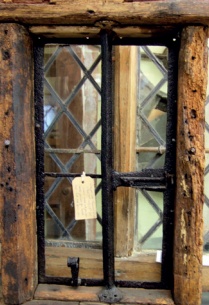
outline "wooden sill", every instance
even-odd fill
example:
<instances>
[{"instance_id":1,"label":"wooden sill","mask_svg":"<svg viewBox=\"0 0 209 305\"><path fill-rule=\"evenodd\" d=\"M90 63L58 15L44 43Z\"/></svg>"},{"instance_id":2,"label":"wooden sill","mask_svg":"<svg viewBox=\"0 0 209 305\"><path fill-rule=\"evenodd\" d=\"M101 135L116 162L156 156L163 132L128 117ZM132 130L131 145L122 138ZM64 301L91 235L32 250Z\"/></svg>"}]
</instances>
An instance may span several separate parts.
<instances>
[{"instance_id":1,"label":"wooden sill","mask_svg":"<svg viewBox=\"0 0 209 305\"><path fill-rule=\"evenodd\" d=\"M68 248L62 247L46 247L46 272L47 276L60 277L70 277L70 271L67 265L67 257L80 257L79 272L79 278L103 279L103 274L102 251L101 249ZM161 264L156 262L156 253L154 252L147 253L141 252L143 253L136 253L130 257L122 258L115 258L115 276L116 280L135 281L160 282L161 276Z\"/></svg>"},{"instance_id":2,"label":"wooden sill","mask_svg":"<svg viewBox=\"0 0 209 305\"><path fill-rule=\"evenodd\" d=\"M35 301L25 303L29 305L42 304L49 304L44 301L50 300L51 305L53 300L58 304L60 304L56 301L79 302L82 302L82 304L86 304L90 302L98 304L100 303L99 300L98 295L104 287L83 287L74 288L66 286L54 285L43 284L39 284L37 290L36 290L34 299L39 301L39 303L34 303ZM122 300L118 303L124 304L159 305L157 304L166 305L174 305L174 302L171 296L171 292L167 290L151 290L128 288L120 288L121 293L122 291L123 296ZM41 299L45 302L40 302ZM67 302L63 304L68 304ZM72 304L77 304L76 302Z\"/></svg>"}]
</instances>

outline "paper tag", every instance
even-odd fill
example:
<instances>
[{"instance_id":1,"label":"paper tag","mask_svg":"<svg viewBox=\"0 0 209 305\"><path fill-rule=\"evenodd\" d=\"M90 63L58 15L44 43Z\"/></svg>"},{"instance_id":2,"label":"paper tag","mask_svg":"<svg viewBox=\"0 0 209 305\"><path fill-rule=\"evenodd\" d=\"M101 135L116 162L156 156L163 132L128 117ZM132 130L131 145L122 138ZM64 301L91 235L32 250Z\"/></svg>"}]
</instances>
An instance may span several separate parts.
<instances>
[{"instance_id":1,"label":"paper tag","mask_svg":"<svg viewBox=\"0 0 209 305\"><path fill-rule=\"evenodd\" d=\"M205 266L209 266L209 256L207 255L203 255L202 260L202 265Z\"/></svg>"},{"instance_id":2,"label":"paper tag","mask_svg":"<svg viewBox=\"0 0 209 305\"><path fill-rule=\"evenodd\" d=\"M87 177L83 174L82 177L77 177L72 181L73 193L74 201L75 215L75 219L78 220L93 219L97 218L96 205L95 192L94 181L91 177Z\"/></svg>"},{"instance_id":3,"label":"paper tag","mask_svg":"<svg viewBox=\"0 0 209 305\"><path fill-rule=\"evenodd\" d=\"M156 255L156 262L161 263L162 263L162 250L157 250Z\"/></svg>"}]
</instances>

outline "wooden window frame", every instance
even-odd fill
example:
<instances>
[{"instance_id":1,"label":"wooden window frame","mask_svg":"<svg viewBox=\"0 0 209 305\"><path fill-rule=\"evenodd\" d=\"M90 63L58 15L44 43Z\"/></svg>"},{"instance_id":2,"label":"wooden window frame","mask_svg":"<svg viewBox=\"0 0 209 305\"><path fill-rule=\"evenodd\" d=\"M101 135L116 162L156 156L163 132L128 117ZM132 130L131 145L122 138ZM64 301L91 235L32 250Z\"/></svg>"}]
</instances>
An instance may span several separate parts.
<instances>
[{"instance_id":1,"label":"wooden window frame","mask_svg":"<svg viewBox=\"0 0 209 305\"><path fill-rule=\"evenodd\" d=\"M1 40L0 67L1 80L0 85L0 100L1 104L0 119L0 135L2 151L0 157L1 187L0 205L2 230L1 234L2 246L2 285L3 299L6 304L19 304L29 301L28 304L42 304L37 299L49 300L98 302L98 288L80 287L76 291L69 287L38 284L37 277L36 212L35 165L33 91L33 67L32 36L61 38L72 37L97 37L101 29L112 29L119 37L160 37L160 35L170 35L178 30L182 30L179 63L178 103L176 189L174 254L174 278L173 301L169 291L134 291L126 288L122 289L124 296L121 303L161 304L163 298L164 304L182 304L199 305L201 301L202 279L202 206L204 201L203 192L204 164L204 104L206 96L207 76L207 45L209 17L209 1L197 1L191 6L187 0L177 1L152 1L92 0L88 1L40 0L1 0L0 4ZM195 135L190 133L195 129Z\"/></svg>"}]
</instances>

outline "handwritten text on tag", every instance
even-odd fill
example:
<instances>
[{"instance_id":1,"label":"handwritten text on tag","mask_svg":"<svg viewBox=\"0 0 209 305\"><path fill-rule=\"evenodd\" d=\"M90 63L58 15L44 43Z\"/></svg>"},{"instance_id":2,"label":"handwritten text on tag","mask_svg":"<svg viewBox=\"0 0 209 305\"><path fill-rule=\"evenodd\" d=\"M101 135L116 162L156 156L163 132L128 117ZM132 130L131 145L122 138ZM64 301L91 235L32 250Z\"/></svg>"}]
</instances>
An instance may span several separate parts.
<instances>
[{"instance_id":1,"label":"handwritten text on tag","mask_svg":"<svg viewBox=\"0 0 209 305\"><path fill-rule=\"evenodd\" d=\"M85 177L77 177L73 180L72 184L73 190L74 203L75 211L75 218L76 220L89 219L93 219L97 218L96 205L95 195L94 184L94 180L90 177Z\"/></svg>"}]
</instances>

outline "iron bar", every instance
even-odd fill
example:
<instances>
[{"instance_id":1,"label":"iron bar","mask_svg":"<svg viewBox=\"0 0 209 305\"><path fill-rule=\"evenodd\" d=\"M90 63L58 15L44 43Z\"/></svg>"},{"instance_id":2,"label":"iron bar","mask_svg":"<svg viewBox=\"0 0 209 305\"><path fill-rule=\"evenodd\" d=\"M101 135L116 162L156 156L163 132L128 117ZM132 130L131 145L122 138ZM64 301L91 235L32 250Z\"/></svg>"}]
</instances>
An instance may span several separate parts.
<instances>
[{"instance_id":1,"label":"iron bar","mask_svg":"<svg viewBox=\"0 0 209 305\"><path fill-rule=\"evenodd\" d=\"M177 94L178 68L178 63L179 41L178 37L173 42L169 48L168 57L168 86L167 107L166 146L165 163L164 168L168 176L174 174L176 170L176 156L175 158L176 144L175 138L176 136L176 126L177 112L176 108ZM170 183L164 192L164 200L163 223L163 230L162 259L161 280L165 288L170 289L173 285L173 251L174 209L175 187L174 177L170 180L174 183Z\"/></svg>"},{"instance_id":2,"label":"iron bar","mask_svg":"<svg viewBox=\"0 0 209 305\"><path fill-rule=\"evenodd\" d=\"M101 42L102 64L102 96L101 94L102 102L101 108L102 118L102 152L101 156L102 170L102 212L103 234L103 264L104 282L106 287L110 289L114 286L115 275L114 270L114 228L113 205L113 179L112 175L113 161L113 143L112 134L113 120L112 75L112 46L111 37L105 30L101 34Z\"/></svg>"},{"instance_id":3,"label":"iron bar","mask_svg":"<svg viewBox=\"0 0 209 305\"><path fill-rule=\"evenodd\" d=\"M81 173L59 173L49 172L45 172L44 175L47 176L56 178L59 177L68 177L73 178L82 176L81 175ZM94 174L86 173L86 176L90 176L92 178L102 178L102 175L96 174Z\"/></svg>"},{"instance_id":4,"label":"iron bar","mask_svg":"<svg viewBox=\"0 0 209 305\"><path fill-rule=\"evenodd\" d=\"M36 206L37 222L38 232L37 236L38 240L38 276L40 282L45 275L45 247L44 224L44 188L43 190L44 182L44 141L43 137L44 123L43 98L43 66L44 52L44 48L42 44L37 43L34 49L34 89L35 111L35 125L36 159L36 185L37 199Z\"/></svg>"}]
</instances>

